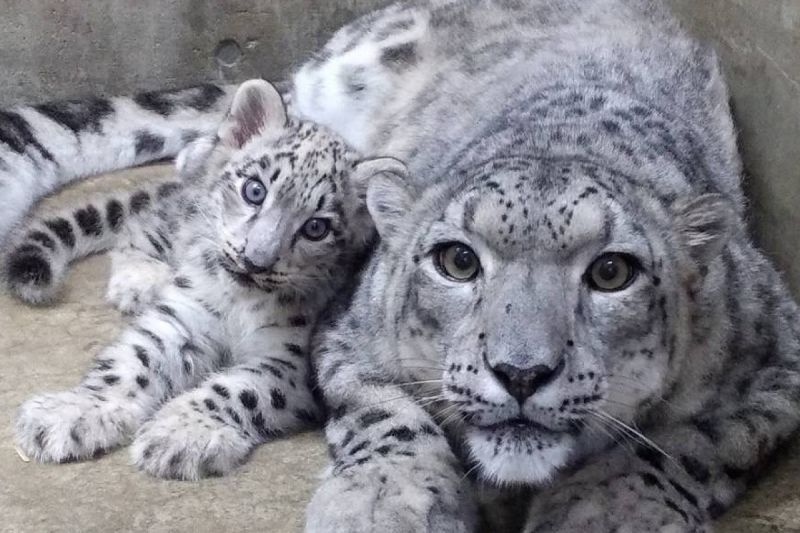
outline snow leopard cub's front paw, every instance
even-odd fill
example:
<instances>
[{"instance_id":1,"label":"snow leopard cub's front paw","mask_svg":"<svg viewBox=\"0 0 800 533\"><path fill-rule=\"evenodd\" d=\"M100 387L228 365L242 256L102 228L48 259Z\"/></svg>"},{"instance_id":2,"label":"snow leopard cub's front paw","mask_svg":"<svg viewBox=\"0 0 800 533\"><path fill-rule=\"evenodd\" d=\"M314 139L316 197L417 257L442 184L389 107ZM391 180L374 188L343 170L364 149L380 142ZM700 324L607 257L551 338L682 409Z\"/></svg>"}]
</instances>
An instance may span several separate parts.
<instances>
[{"instance_id":1,"label":"snow leopard cub's front paw","mask_svg":"<svg viewBox=\"0 0 800 533\"><path fill-rule=\"evenodd\" d=\"M138 433L131 448L132 460L139 468L156 477L172 479L191 480L227 474L243 462L254 446L253 440L240 429L235 421L226 421L220 409L209 400L204 400L189 392L167 403Z\"/></svg>"},{"instance_id":2,"label":"snow leopard cub's front paw","mask_svg":"<svg viewBox=\"0 0 800 533\"><path fill-rule=\"evenodd\" d=\"M365 469L356 467L352 472L345 471L327 478L316 491L307 510L306 533L327 533L345 531L352 533L371 533L377 531L385 533L469 533L475 530L475 516L471 501L460 491L438 486L436 481L443 479L437 476L430 476L425 479L413 479L393 468L375 468Z\"/></svg>"},{"instance_id":3,"label":"snow leopard cub's front paw","mask_svg":"<svg viewBox=\"0 0 800 533\"><path fill-rule=\"evenodd\" d=\"M110 449L126 443L137 427L139 416L135 411L135 404L126 409L112 398L80 389L40 395L29 399L20 406L15 421L15 440L21 451L40 462L64 462L91 458Z\"/></svg>"},{"instance_id":4,"label":"snow leopard cub's front paw","mask_svg":"<svg viewBox=\"0 0 800 533\"><path fill-rule=\"evenodd\" d=\"M114 259L111 275L108 282L106 300L123 313L134 315L139 314L156 301L159 290L169 281L172 272L170 266L163 262L152 260L132 260L126 263L124 257Z\"/></svg>"}]
</instances>

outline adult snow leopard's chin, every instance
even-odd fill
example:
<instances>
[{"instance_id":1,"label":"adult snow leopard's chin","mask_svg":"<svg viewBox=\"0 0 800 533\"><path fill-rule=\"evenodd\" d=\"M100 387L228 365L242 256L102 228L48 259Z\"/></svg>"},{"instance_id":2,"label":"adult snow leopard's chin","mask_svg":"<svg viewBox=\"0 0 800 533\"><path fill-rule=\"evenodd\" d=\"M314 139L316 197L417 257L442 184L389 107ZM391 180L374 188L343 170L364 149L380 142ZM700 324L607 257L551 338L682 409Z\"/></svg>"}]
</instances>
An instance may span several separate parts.
<instances>
[{"instance_id":1,"label":"adult snow leopard's chin","mask_svg":"<svg viewBox=\"0 0 800 533\"><path fill-rule=\"evenodd\" d=\"M575 444L575 439L572 435L562 432L554 432L531 423L513 421L495 426L484 428L473 426L466 429L464 436L465 443L469 451L469 460L480 473L481 477L498 486L511 485L539 485L551 479L559 469L566 465Z\"/></svg>"}]
</instances>

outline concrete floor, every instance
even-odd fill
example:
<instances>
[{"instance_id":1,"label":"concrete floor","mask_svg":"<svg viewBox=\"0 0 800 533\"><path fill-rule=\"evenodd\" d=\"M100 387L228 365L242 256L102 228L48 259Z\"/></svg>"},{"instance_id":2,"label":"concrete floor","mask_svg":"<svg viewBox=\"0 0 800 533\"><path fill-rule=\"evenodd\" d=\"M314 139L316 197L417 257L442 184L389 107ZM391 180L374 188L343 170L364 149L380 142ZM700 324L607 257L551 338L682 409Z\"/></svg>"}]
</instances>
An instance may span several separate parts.
<instances>
[{"instance_id":1,"label":"concrete floor","mask_svg":"<svg viewBox=\"0 0 800 533\"><path fill-rule=\"evenodd\" d=\"M263 531L276 533L302 531L304 507L328 458L323 441L318 433L309 433L260 446L249 462L230 477L192 483L155 480L130 467L126 450L121 450L94 461L63 465L43 465L23 461L14 450L10 424L16 406L27 397L38 392L63 389L76 384L95 353L115 336L124 320L102 299L108 271L107 257L94 257L75 266L60 304L47 308L30 308L0 293L0 418L8 423L0 425L0 532L99 532L146 531L150 532ZM768 475L719 525L718 532L730 533L800 532L800 439L781 454ZM170 167L135 168L112 179L100 178L52 198L43 208L88 195L89 191L165 176Z\"/></svg>"}]
</instances>

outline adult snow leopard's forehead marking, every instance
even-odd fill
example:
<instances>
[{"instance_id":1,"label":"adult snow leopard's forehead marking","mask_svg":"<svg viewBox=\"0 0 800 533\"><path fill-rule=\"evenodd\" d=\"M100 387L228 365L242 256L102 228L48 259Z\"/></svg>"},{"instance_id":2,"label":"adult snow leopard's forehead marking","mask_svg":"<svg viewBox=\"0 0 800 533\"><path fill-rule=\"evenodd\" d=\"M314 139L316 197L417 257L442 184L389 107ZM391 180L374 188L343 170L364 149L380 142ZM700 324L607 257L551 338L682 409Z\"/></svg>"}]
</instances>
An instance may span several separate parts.
<instances>
[{"instance_id":1,"label":"adult snow leopard's forehead marking","mask_svg":"<svg viewBox=\"0 0 800 533\"><path fill-rule=\"evenodd\" d=\"M462 193L446 207L445 217L470 232L477 232L497 249L512 250L560 250L568 252L588 242L608 243L614 225L622 222L617 214L623 210L638 211L637 188L642 188L631 177L593 163L572 160L536 159L531 158L492 162L490 171L479 171ZM636 225L628 220L627 227ZM629 231L638 232L632 226Z\"/></svg>"}]
</instances>

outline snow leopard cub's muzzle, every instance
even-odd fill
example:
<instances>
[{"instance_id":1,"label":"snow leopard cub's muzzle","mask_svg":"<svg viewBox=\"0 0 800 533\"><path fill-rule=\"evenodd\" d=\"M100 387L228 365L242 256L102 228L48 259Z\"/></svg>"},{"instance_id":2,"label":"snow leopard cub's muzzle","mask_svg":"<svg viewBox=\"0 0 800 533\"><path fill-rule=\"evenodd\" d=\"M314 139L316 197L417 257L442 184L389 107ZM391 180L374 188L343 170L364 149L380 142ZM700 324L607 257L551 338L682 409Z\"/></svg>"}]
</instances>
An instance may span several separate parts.
<instances>
[{"instance_id":1,"label":"snow leopard cub's muzzle","mask_svg":"<svg viewBox=\"0 0 800 533\"><path fill-rule=\"evenodd\" d=\"M639 200L637 191L614 182L615 195L609 193L615 176L598 167L566 161L556 169L538 167L539 161L530 161L524 172L494 168L491 173L478 172L474 181L427 195L405 217L397 199L411 210L412 196L397 183L372 186L367 200L382 236L386 237L396 265L390 275L391 296L403 300L387 306L390 321L414 349L401 354L399 366L410 360L404 373L417 382L441 380L439 392L429 388L418 394L430 397L440 394L447 406L434 402L431 411L443 413L445 428L459 435L477 476L504 484L545 482L559 470L609 442L648 409L668 387L688 347L692 284L708 272L705 265L724 240L724 223L688 227L697 214L727 213L715 194L671 207L681 211L681 216L657 203Z\"/></svg>"}]
</instances>

